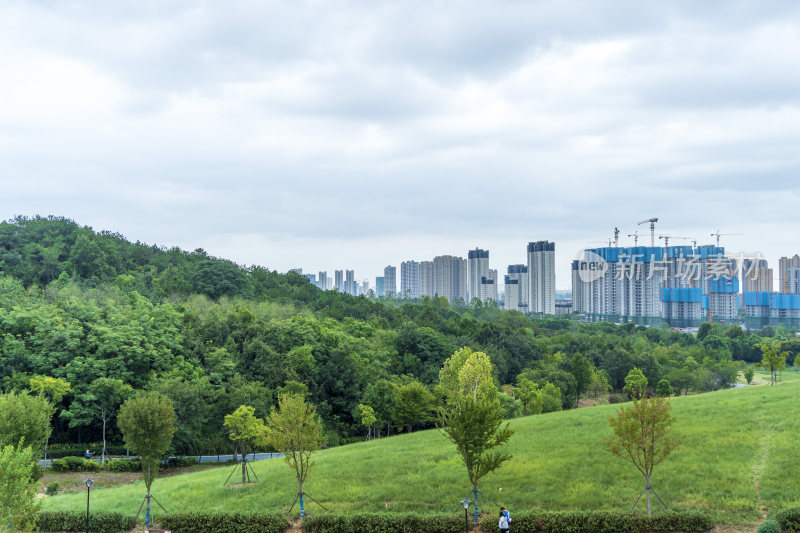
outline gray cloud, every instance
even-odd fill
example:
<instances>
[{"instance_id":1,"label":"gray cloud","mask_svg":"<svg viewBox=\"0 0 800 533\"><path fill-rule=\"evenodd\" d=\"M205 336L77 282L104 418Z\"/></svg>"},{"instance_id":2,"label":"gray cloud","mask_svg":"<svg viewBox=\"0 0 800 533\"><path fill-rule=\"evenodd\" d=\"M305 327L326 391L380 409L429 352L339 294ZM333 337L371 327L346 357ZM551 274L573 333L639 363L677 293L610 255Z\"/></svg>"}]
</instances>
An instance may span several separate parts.
<instances>
[{"instance_id":1,"label":"gray cloud","mask_svg":"<svg viewBox=\"0 0 800 533\"><path fill-rule=\"evenodd\" d=\"M559 287L568 287L567 263L587 240L606 239L617 225L627 236L640 220L659 215L665 231L699 237L716 229L743 232L772 259L791 252L783 235L800 230L794 214L799 188L800 76L794 52L800 44L800 6L791 1L705 3L608 1L600 2L353 2L334 4L311 2L173 2L0 4L0 68L8 82L0 86L1 215L55 213L136 239L191 248L200 246L243 263L262 262L278 269L356 267L360 277L375 276L385 264L480 246L491 249L494 268L522 261L527 240L549 239L558 241Z\"/></svg>"}]
</instances>

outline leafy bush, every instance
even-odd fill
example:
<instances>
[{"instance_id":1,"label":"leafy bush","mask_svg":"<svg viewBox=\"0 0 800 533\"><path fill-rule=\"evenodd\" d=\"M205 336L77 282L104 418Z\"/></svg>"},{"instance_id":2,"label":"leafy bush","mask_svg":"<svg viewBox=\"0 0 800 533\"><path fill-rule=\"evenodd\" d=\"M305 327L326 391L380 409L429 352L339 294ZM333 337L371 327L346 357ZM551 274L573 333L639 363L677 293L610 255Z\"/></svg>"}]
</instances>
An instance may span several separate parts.
<instances>
[{"instance_id":1,"label":"leafy bush","mask_svg":"<svg viewBox=\"0 0 800 533\"><path fill-rule=\"evenodd\" d=\"M559 533L636 533L677 531L692 532L704 532L713 529L715 525L712 518L708 514L693 511L664 513L651 516L641 515L632 515L626 512L590 511L556 512L524 511L513 514L512 530L516 533L532 533L536 532ZM489 515L482 520L482 526L485 531L497 529L497 516Z\"/></svg>"},{"instance_id":2,"label":"leafy bush","mask_svg":"<svg viewBox=\"0 0 800 533\"><path fill-rule=\"evenodd\" d=\"M196 513L176 513L164 514L159 520L161 526L176 533L282 533L289 525L280 513L222 513L198 512Z\"/></svg>"},{"instance_id":3,"label":"leafy bush","mask_svg":"<svg viewBox=\"0 0 800 533\"><path fill-rule=\"evenodd\" d=\"M96 472L100 470L100 464L94 461L78 457L69 456L61 459L52 460L51 469L56 472Z\"/></svg>"},{"instance_id":4,"label":"leafy bush","mask_svg":"<svg viewBox=\"0 0 800 533\"><path fill-rule=\"evenodd\" d=\"M134 472L141 471L141 460L137 459L114 459L106 462L101 468L102 470L114 472Z\"/></svg>"},{"instance_id":5,"label":"leafy bush","mask_svg":"<svg viewBox=\"0 0 800 533\"><path fill-rule=\"evenodd\" d=\"M57 482L52 482L47 485L45 490L47 495L53 495L57 494L60 489L60 484Z\"/></svg>"},{"instance_id":6,"label":"leafy bush","mask_svg":"<svg viewBox=\"0 0 800 533\"><path fill-rule=\"evenodd\" d=\"M800 507L783 509L776 514L775 518L780 525L783 531L788 532L796 532L800 531Z\"/></svg>"},{"instance_id":7,"label":"leafy bush","mask_svg":"<svg viewBox=\"0 0 800 533\"><path fill-rule=\"evenodd\" d=\"M44 532L85 532L86 520L86 513L79 511L45 511L39 513L37 519L37 530ZM131 530L135 525L135 517L113 512L92 512L90 516L89 524L91 532L102 533L117 533Z\"/></svg>"},{"instance_id":8,"label":"leafy bush","mask_svg":"<svg viewBox=\"0 0 800 533\"><path fill-rule=\"evenodd\" d=\"M303 523L303 533L360 533L365 530L374 533L451 533L462 530L464 526L464 518L460 513L452 514L391 513L380 513L326 514L306 518ZM496 530L495 523L490 531Z\"/></svg>"},{"instance_id":9,"label":"leafy bush","mask_svg":"<svg viewBox=\"0 0 800 533\"><path fill-rule=\"evenodd\" d=\"M198 463L197 458L193 457L170 457L167 462L167 467L185 467L192 466Z\"/></svg>"},{"instance_id":10,"label":"leafy bush","mask_svg":"<svg viewBox=\"0 0 800 533\"><path fill-rule=\"evenodd\" d=\"M757 533L781 533L781 526L777 520L771 519L767 519L759 525L757 529Z\"/></svg>"}]
</instances>

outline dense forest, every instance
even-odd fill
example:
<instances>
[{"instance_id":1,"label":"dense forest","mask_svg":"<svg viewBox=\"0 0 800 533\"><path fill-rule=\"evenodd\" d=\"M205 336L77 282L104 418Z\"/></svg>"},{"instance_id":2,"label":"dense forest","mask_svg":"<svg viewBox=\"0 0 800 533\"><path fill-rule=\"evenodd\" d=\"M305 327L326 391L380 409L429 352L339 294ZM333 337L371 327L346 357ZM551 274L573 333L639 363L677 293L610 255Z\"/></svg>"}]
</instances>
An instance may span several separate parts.
<instances>
[{"instance_id":1,"label":"dense forest","mask_svg":"<svg viewBox=\"0 0 800 533\"><path fill-rule=\"evenodd\" d=\"M746 332L739 328L704 325L697 335L626 325L580 323L567 319L530 319L519 313L481 305L453 306L441 298L414 301L357 297L316 289L303 275L281 274L259 266L241 266L199 250L189 251L130 242L119 234L95 231L64 218L19 217L0 224L0 376L4 392L34 390L31 384L44 375L68 382L71 390L58 401L51 442L95 442L101 439L101 412L107 404L101 385L115 379L133 389L160 390L174 401L179 429L173 444L175 453L210 453L232 449L221 420L243 403L255 407L257 416L265 416L281 391L304 392L320 413L328 446L364 438L363 405L373 408L377 435L434 426L435 410L442 398L437 390L440 366L455 350L465 347L489 354L508 417L575 407L581 398L605 395L609 389L621 392L631 369L640 368L651 389L668 387L673 394L708 391L730 386L744 363L761 361L763 337L778 337L791 365L800 348L800 343L785 329ZM112 440L118 438L115 423L109 425Z\"/></svg>"}]
</instances>

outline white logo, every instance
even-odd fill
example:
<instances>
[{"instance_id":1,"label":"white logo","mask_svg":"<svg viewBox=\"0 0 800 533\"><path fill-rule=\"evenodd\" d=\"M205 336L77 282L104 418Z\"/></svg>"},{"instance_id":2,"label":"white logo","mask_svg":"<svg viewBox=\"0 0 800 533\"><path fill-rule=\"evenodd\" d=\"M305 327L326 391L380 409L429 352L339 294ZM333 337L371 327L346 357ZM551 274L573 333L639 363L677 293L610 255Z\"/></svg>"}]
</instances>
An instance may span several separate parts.
<instances>
[{"instance_id":1,"label":"white logo","mask_svg":"<svg viewBox=\"0 0 800 533\"><path fill-rule=\"evenodd\" d=\"M585 283L591 283L603 277L608 269L608 265L607 261L597 254L589 250L583 250L578 257L578 273L581 280Z\"/></svg>"}]
</instances>

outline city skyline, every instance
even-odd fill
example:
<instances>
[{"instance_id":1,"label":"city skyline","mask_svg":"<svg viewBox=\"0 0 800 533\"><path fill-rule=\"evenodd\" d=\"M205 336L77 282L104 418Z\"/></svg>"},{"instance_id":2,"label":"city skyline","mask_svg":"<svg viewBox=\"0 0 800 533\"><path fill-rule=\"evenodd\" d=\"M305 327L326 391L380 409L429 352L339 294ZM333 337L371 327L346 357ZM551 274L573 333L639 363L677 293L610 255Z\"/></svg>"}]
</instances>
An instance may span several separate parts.
<instances>
[{"instance_id":1,"label":"city skyline","mask_svg":"<svg viewBox=\"0 0 800 533\"><path fill-rule=\"evenodd\" d=\"M150 244L205 249L209 254L285 272L300 265L310 271L350 268L372 279L387 265L443 255L463 256L476 247L491 250L493 266L502 274L507 265L525 263L525 242L555 241L556 289L569 289L570 263L589 241L606 241L618 226L626 244L642 219L660 217L657 232L697 238L700 245L712 243L711 232L746 234L723 239L728 251L761 252L775 269L779 257L796 254L786 236L800 234L796 208L800 203L800 77L792 51L800 48L800 4L786 0L706 5L698 2L634 3L612 0L594 2L398 3L232 3L109 4L87 0L79 3L0 3L0 63L7 83L0 85L0 162L0 218L53 214Z\"/></svg>"}]
</instances>

